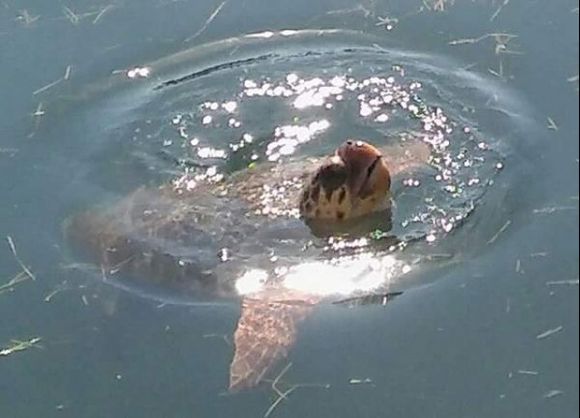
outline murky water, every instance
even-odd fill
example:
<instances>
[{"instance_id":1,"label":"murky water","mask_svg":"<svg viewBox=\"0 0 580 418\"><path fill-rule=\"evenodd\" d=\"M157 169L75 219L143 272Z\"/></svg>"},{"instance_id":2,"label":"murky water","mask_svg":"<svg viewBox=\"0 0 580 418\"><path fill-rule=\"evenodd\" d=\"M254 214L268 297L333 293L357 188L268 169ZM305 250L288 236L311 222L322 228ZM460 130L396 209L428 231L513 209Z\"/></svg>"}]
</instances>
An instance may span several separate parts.
<instances>
[{"instance_id":1,"label":"murky water","mask_svg":"<svg viewBox=\"0 0 580 418\"><path fill-rule=\"evenodd\" d=\"M0 410L5 416L262 416L269 411L274 416L571 416L578 413L578 15L574 2L412 2L345 4L335 1L288 6L284 4L151 2L59 6L12 1L0 4L0 79L2 200L0 225L7 244L1 253L0 311L4 320L0 340L3 347ZM217 272L243 275L256 268L273 275L286 268L288 283L323 282L313 277L312 261L344 257L321 272L344 279L378 277L388 290L404 290L403 295L386 304L355 306L320 304L302 324L289 357L278 365L282 390L293 390L287 399L268 409L278 397L269 384L239 394L224 396L232 350L230 339L239 317L239 303L210 299L194 303L177 295L158 297L138 286L127 292L102 281L105 272L89 267L62 238L63 220L89 207L110 205L139 187L170 183L185 189L229 178L235 172L274 162L285 164L329 153L347 137L360 137L382 146L420 141L430 147L430 164L394 179L392 234L407 244L393 249L382 241L386 231L374 231L362 238L314 239L291 217L269 219L259 234L247 235L243 244L262 255ZM261 218L273 217L277 195L269 192L259 208ZM402 263L399 271L375 267L389 256ZM42 339L19 353L10 341L38 338ZM286 236L285 247L264 240L268 236ZM323 252L301 250L311 240Z\"/></svg>"}]
</instances>

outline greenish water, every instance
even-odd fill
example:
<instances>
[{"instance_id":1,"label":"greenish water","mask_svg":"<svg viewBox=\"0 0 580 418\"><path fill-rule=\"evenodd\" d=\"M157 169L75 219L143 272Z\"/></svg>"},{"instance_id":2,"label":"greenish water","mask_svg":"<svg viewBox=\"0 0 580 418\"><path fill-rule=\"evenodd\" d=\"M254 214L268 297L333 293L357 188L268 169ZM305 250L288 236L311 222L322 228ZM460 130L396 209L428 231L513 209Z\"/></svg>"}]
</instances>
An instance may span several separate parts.
<instances>
[{"instance_id":1,"label":"greenish water","mask_svg":"<svg viewBox=\"0 0 580 418\"><path fill-rule=\"evenodd\" d=\"M397 278L395 288L406 293L385 306L319 306L304 324L285 364L292 362L282 384L299 386L272 411L272 416L477 416L577 416L578 401L578 4L565 1L458 2L448 2L295 2L196 2L172 1L78 2L72 5L14 1L0 2L0 233L6 244L0 252L0 286L20 271L19 258L37 278L21 282L0 295L0 347L11 347L11 340L43 339L34 347L0 357L0 416L14 417L45 416L98 417L263 416L277 396L268 384L239 394L225 394L232 348L229 342L239 316L237 303L164 304L133 292L120 292L80 265L62 238L62 220L86 207L115 200L139 186L179 179L187 169L192 176L225 175L253 161L297 158L329 152L347 136L363 137L381 145L407 132L421 132L441 161L418 174L419 188L395 183L397 210L392 221L395 234L421 240L433 236L435 243L411 246L399 256L421 260L412 279ZM440 109L454 129L445 135L451 143L442 150L427 120L401 104L409 93L409 103ZM397 106L373 110L373 77L394 80L380 85L383 100L399 85ZM322 86L344 88L321 97L306 96L294 77ZM245 133L257 139L254 146L233 150ZM427 256L442 253L452 255L452 263L430 262ZM135 68L150 68L147 78L129 71ZM449 219L458 219L449 231Z\"/></svg>"}]
</instances>

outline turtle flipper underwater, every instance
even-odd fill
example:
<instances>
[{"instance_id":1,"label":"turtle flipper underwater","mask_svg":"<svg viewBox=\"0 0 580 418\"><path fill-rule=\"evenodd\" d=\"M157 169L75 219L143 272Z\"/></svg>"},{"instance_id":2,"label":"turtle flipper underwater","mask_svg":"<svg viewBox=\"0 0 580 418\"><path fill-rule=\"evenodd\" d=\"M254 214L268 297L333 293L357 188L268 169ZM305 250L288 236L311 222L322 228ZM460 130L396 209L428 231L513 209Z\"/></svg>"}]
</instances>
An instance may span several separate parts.
<instances>
[{"instance_id":1,"label":"turtle flipper underwater","mask_svg":"<svg viewBox=\"0 0 580 418\"><path fill-rule=\"evenodd\" d=\"M287 356L296 339L298 327L322 298L318 295L289 288L272 277L256 278L248 284L248 266L272 267L269 251L274 247L288 259L298 261L305 259L301 249L313 235L330 235L334 232L354 230L374 214L389 224L391 176L425 163L430 155L427 146L419 142L379 149L365 142L349 140L339 147L333 155L319 159L311 158L279 164L265 164L233 174L222 182L211 184L197 184L192 188L174 184L153 188L141 188L108 207L86 211L71 218L65 225L66 240L100 267L104 275L112 281L135 288L141 286L170 289L172 293L199 298L233 298L241 300L241 314L234 335L234 354L230 369L229 388L233 391L254 387L269 376L279 361ZM314 272L308 279L314 281L319 279ZM258 289L254 288L256 280L264 285Z\"/></svg>"},{"instance_id":2,"label":"turtle flipper underwater","mask_svg":"<svg viewBox=\"0 0 580 418\"><path fill-rule=\"evenodd\" d=\"M318 299L311 297L305 300L305 295L301 295L303 300L294 303L290 300L286 301L246 298L242 300L241 315L234 333L234 340L235 352L230 366L229 389L235 391L251 388L259 384L262 379L268 375L279 361L287 357L289 351L296 339L299 324L309 315Z\"/></svg>"}]
</instances>

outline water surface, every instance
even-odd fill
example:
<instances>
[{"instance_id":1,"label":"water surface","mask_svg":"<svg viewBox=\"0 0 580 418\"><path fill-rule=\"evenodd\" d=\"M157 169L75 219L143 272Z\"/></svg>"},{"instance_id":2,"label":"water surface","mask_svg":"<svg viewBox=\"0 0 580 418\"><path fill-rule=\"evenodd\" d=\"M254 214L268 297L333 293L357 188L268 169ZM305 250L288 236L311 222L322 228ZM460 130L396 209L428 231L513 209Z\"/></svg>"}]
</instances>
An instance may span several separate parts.
<instances>
[{"instance_id":1,"label":"water surface","mask_svg":"<svg viewBox=\"0 0 580 418\"><path fill-rule=\"evenodd\" d=\"M411 131L430 141L439 162L396 185L395 233L419 239L425 244L405 249L407 257L450 254L455 262L426 262L411 283L400 282L405 294L384 306L320 306L302 327L284 379L285 385L303 384L273 411L273 416L424 416L427 411L434 416L574 416L578 414L578 81L578 17L575 2L441 2L397 2L297 2L291 8L279 2L168 2L78 3L68 7L10 0L0 5L1 170L0 231L13 242L18 258L7 244L0 254L2 284L19 272L18 257L36 276L0 295L2 348L12 341L42 337L38 346L2 357L0 411L3 416L263 416L276 397L268 385L245 393L223 396L232 349L228 342L240 311L235 304L168 305L105 285L77 262L61 236L63 219L91 205L111 202L139 186L225 175L253 163L328 153L347 136L359 136L381 144L400 141ZM437 142L437 129L447 129L448 146ZM250 134L253 146L238 147ZM134 70L152 68L151 74Z\"/></svg>"}]
</instances>

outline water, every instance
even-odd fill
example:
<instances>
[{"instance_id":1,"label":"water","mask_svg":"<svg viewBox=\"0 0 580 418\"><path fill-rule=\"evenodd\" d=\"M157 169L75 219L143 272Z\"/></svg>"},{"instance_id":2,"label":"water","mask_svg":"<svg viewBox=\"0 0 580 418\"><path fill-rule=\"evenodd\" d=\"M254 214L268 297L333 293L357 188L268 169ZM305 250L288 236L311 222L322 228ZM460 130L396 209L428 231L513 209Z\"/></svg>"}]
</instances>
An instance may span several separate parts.
<instances>
[{"instance_id":1,"label":"water","mask_svg":"<svg viewBox=\"0 0 580 418\"><path fill-rule=\"evenodd\" d=\"M259 93L264 82L292 89L292 73L305 80L319 78L326 87L349 69L354 83L385 75L410 92L413 81L422 83L416 94L431 110L439 107L454 124L450 147L455 161L475 160L452 173L451 182L433 181L441 165L419 172L420 187L397 186L394 232L423 238L432 234L436 243L409 247L402 254L420 258L420 275L397 285L406 293L385 306L320 306L301 326L283 385L300 384L271 416L569 416L578 415L578 92L578 20L575 2L460 2L442 2L446 11L420 9L422 2L328 2L284 4L186 2L79 3L68 7L12 1L0 4L1 115L1 230L36 277L0 294L2 348L15 339L43 338L36 347L2 357L0 409L1 416L263 416L276 397L270 386L224 397L232 348L228 345L240 311L235 303L168 305L105 285L74 258L61 235L63 219L91 205L111 202L139 186L174 180L190 169L189 175L226 174L250 163L254 151L259 161L328 153L348 135L365 137L377 144L409 131L426 133L425 121L400 108L383 122L370 115L356 89L337 103L335 94L323 99L334 107L312 106L302 109L297 92L284 99ZM21 270L8 244L0 254L2 284ZM245 132L260 140L253 152L232 150ZM151 67L150 77L128 79L128 69ZM466 217L448 233L446 219L453 214ZM451 253L451 262L429 262L428 255ZM237 103L234 112L229 105L214 112L212 103ZM481 36L499 32L518 36L499 36ZM284 28L303 31L280 35ZM423 220L403 227L417 215ZM398 18L377 26L383 17ZM316 35L310 29L333 29Z\"/></svg>"}]
</instances>

